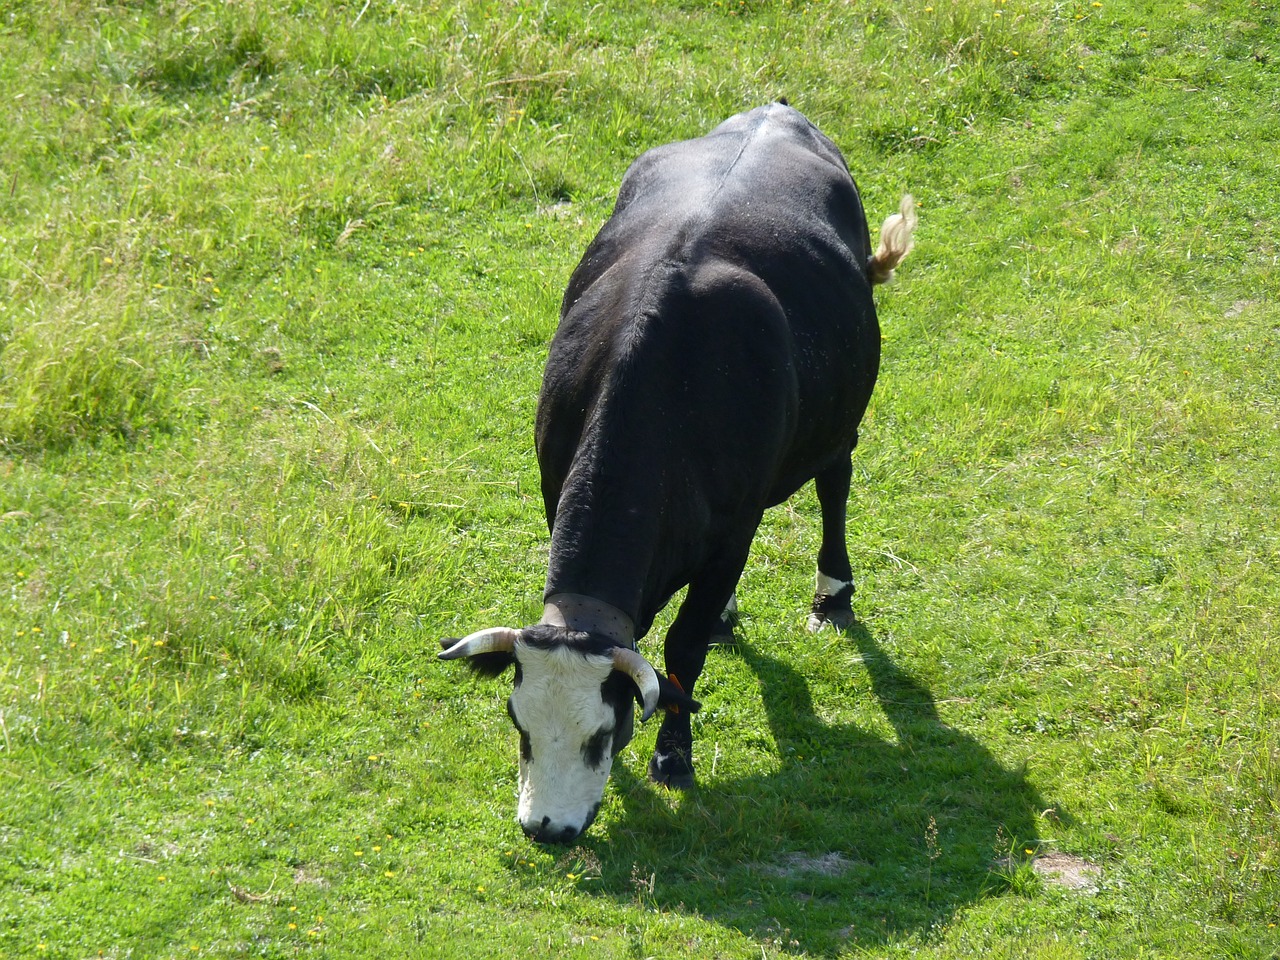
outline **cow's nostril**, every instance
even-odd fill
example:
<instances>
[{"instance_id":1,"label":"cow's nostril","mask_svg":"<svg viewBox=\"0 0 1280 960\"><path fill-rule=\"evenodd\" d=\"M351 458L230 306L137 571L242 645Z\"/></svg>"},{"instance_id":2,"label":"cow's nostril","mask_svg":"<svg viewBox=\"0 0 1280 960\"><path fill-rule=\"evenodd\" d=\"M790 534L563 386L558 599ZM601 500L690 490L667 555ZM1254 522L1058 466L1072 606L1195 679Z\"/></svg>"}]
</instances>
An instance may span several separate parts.
<instances>
[{"instance_id":1,"label":"cow's nostril","mask_svg":"<svg viewBox=\"0 0 1280 960\"><path fill-rule=\"evenodd\" d=\"M550 817L544 817L540 823L535 824L528 822L522 822L521 825L523 831L528 838L538 841L543 840L544 833L550 821Z\"/></svg>"}]
</instances>

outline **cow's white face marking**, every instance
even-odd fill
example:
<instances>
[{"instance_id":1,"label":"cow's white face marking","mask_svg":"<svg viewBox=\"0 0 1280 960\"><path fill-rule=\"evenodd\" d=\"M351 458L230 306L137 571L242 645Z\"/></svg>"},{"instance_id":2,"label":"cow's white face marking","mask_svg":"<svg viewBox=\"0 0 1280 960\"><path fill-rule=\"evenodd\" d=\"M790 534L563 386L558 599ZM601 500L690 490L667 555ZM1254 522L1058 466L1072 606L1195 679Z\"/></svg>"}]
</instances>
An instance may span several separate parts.
<instances>
[{"instance_id":1,"label":"cow's white face marking","mask_svg":"<svg viewBox=\"0 0 1280 960\"><path fill-rule=\"evenodd\" d=\"M615 671L611 657L584 653L567 647L546 649L518 643L515 656L519 665L518 681L509 700L509 713L521 735L518 819L527 835L539 840L570 841L589 826L600 806L614 753L630 737L631 701L623 711L604 697L605 686ZM626 727L620 743L614 744L621 716Z\"/></svg>"}]
</instances>

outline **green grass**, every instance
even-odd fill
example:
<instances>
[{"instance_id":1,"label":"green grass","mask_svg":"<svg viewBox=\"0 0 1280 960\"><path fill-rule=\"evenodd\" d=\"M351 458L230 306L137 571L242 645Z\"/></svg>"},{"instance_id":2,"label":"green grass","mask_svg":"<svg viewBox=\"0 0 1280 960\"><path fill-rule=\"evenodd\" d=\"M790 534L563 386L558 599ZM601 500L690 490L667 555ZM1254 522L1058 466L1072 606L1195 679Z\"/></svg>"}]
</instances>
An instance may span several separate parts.
<instances>
[{"instance_id":1,"label":"green grass","mask_svg":"<svg viewBox=\"0 0 1280 960\"><path fill-rule=\"evenodd\" d=\"M608 4L31 3L9 0L0 10L0 708L0 955L18 957L336 956L1266 958L1280 954L1280 500L1277 491L1280 21L1271 2L645 2ZM921 201L918 247L880 300L886 347L882 374L856 456L850 523L860 625L848 637L802 630L819 530L811 490L767 515L743 581L741 643L712 652L695 725L701 785L683 797L644 782L651 728L617 762L599 822L577 848L531 846L514 824L515 743L502 706L506 687L434 661L439 637L538 617L547 546L532 448L533 404L563 285L637 153L782 94L843 147L876 227L908 189ZM1032 865L1052 852L1100 867L1093 893L1047 883Z\"/></svg>"}]
</instances>

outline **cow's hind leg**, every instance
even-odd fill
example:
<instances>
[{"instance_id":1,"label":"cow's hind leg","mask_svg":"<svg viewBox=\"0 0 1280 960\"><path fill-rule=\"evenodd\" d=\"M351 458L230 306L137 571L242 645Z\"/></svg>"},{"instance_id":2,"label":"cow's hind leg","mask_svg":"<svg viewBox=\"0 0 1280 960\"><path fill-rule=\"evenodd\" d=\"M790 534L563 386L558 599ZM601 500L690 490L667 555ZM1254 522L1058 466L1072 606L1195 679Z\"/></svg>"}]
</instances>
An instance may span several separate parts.
<instances>
[{"instance_id":1,"label":"cow's hind leg","mask_svg":"<svg viewBox=\"0 0 1280 960\"><path fill-rule=\"evenodd\" d=\"M736 589L731 596L713 627L711 637L711 644L732 644L734 640L734 630L739 621Z\"/></svg>"},{"instance_id":2,"label":"cow's hind leg","mask_svg":"<svg viewBox=\"0 0 1280 960\"><path fill-rule=\"evenodd\" d=\"M846 511L852 473L851 459L846 456L815 476L815 488L820 504L822 519L822 541L818 556L815 593L807 626L810 631L815 631L826 623L843 630L854 622L851 602L854 589L846 542Z\"/></svg>"}]
</instances>

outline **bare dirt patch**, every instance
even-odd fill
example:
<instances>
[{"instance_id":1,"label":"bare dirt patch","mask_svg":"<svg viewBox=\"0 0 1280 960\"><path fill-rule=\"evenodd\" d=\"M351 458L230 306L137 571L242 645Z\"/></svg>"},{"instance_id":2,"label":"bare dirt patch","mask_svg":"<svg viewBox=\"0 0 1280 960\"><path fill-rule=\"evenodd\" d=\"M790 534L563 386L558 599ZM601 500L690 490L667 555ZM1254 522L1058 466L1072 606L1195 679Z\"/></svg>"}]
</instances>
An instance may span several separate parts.
<instances>
[{"instance_id":1,"label":"bare dirt patch","mask_svg":"<svg viewBox=\"0 0 1280 960\"><path fill-rule=\"evenodd\" d=\"M1046 884L1088 894L1096 893L1101 875L1101 868L1081 858L1058 852L1054 852L1036 856L1031 862L1032 869Z\"/></svg>"},{"instance_id":2,"label":"bare dirt patch","mask_svg":"<svg viewBox=\"0 0 1280 960\"><path fill-rule=\"evenodd\" d=\"M756 869L765 874L778 877L788 877L804 874L817 874L831 877L843 875L856 865L856 861L838 852L830 852L823 854L792 853L784 855L777 863L757 865Z\"/></svg>"},{"instance_id":3,"label":"bare dirt patch","mask_svg":"<svg viewBox=\"0 0 1280 960\"><path fill-rule=\"evenodd\" d=\"M322 889L330 887L329 881L322 876L318 867L311 865L300 865L295 868L293 876L294 883L298 885L307 884L316 886Z\"/></svg>"},{"instance_id":4,"label":"bare dirt patch","mask_svg":"<svg viewBox=\"0 0 1280 960\"><path fill-rule=\"evenodd\" d=\"M1237 300L1225 312L1224 316L1229 319L1239 316L1258 303L1258 301L1250 300Z\"/></svg>"}]
</instances>

